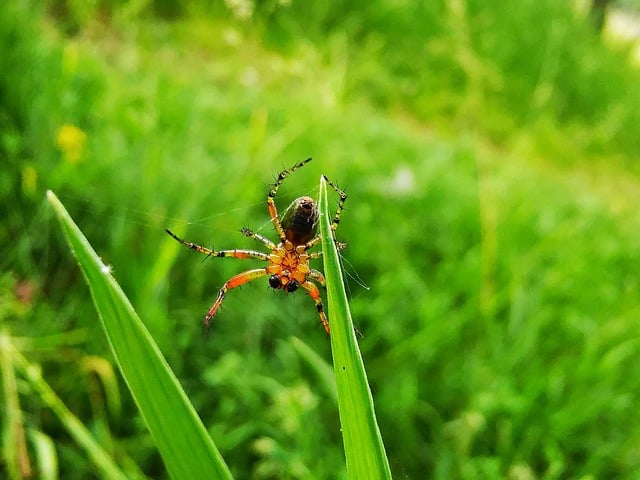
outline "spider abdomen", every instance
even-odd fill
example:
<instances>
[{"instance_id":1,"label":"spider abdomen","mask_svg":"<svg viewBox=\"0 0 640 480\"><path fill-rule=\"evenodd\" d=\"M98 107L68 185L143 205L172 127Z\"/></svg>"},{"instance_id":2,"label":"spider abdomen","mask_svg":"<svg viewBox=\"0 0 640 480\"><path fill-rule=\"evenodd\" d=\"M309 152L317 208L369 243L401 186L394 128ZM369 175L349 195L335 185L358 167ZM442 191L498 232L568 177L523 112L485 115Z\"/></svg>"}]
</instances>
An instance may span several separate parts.
<instances>
[{"instance_id":1,"label":"spider abdomen","mask_svg":"<svg viewBox=\"0 0 640 480\"><path fill-rule=\"evenodd\" d=\"M310 197L305 197L298 198L292 202L286 211L281 222L287 239L295 245L301 245L306 243L315 237L318 227L318 211L314 200Z\"/></svg>"}]
</instances>

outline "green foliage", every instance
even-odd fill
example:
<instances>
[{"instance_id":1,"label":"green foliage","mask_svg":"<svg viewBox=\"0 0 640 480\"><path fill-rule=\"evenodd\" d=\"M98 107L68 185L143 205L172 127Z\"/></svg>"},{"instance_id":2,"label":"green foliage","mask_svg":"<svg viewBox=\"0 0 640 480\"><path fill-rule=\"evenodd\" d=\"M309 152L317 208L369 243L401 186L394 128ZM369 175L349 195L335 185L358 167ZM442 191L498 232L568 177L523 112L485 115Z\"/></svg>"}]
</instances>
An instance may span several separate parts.
<instances>
[{"instance_id":1,"label":"green foliage","mask_svg":"<svg viewBox=\"0 0 640 480\"><path fill-rule=\"evenodd\" d=\"M371 288L347 280L353 321L364 334L360 347L392 473L399 478L632 478L638 470L640 362L637 322L640 183L636 173L640 103L638 68L629 64L630 49L609 46L591 29L586 13L573 10L571 2L434 1L430 2L228 2L211 6L209 2L0 2L0 209L1 218L0 313L4 341L30 365L126 475L166 478L166 469L112 359L81 276L43 201L47 188L56 191L133 304L237 478L347 478L335 387L330 380L330 347L308 297L273 295L260 283L229 292L206 340L199 323L225 278L253 266L239 261L194 257L162 233L167 227L198 243L223 248L256 248L236 231L245 225L271 237L265 201L272 173L310 156L315 160L286 181L276 201L281 209L299 195L314 195L320 173L346 187L350 199L337 234L349 247L342 252L347 272ZM2 420L3 434L14 438L17 424L24 425L26 452L40 471L57 470L61 479L95 476L95 464L17 365L5 360L2 404L22 413L15 424ZM16 451L5 449L0 475L16 471Z\"/></svg>"}]
</instances>

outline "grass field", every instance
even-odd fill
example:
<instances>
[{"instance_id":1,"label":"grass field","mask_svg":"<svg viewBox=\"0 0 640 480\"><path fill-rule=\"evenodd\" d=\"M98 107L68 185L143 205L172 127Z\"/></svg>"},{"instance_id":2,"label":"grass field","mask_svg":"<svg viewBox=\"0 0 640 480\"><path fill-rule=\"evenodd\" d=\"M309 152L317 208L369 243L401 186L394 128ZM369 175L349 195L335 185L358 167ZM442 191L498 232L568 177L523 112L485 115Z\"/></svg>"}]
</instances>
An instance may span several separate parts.
<instances>
[{"instance_id":1,"label":"grass field","mask_svg":"<svg viewBox=\"0 0 640 480\"><path fill-rule=\"evenodd\" d=\"M85 283L44 195L53 190L116 278L171 367L236 479L348 478L331 367L331 347L307 294L281 295L260 281L229 292L207 338L200 323L224 280L255 265L250 261L205 258L185 249L163 232L166 227L191 241L221 249L260 247L238 232L245 225L275 240L266 208L267 191L280 170L311 156L314 160L286 180L277 199L281 209L299 195L318 197L321 173L336 181L349 195L336 238L349 244L343 253L352 318L365 337L359 341L393 478L634 479L640 470L640 275L640 169L640 73L628 60L631 47L605 45L585 14L568 2L447 0L428 2L223 2L25 1L0 2L0 246L0 362L3 384L1 478L38 478L103 478L105 461L123 478L168 478L167 469L117 367ZM100 454L92 454L73 432L85 428ZM332 209L339 199L329 191Z\"/></svg>"}]
</instances>

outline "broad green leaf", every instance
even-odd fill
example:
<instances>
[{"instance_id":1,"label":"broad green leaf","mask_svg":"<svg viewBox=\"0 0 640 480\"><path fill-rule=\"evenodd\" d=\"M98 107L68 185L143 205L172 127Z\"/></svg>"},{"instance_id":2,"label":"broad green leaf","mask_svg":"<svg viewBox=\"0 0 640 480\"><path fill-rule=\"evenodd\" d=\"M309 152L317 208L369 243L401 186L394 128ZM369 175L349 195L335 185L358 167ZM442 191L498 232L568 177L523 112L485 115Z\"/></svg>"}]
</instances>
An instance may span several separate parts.
<instances>
[{"instance_id":1,"label":"broad green leaf","mask_svg":"<svg viewBox=\"0 0 640 480\"><path fill-rule=\"evenodd\" d=\"M46 194L59 220L68 242L74 253L88 283L105 332L124 378L141 413L153 437L170 475L175 479L228 479L232 477L222 458L172 371L132 306L110 272L110 268L103 263L56 196L50 191Z\"/></svg>"},{"instance_id":2,"label":"broad green leaf","mask_svg":"<svg viewBox=\"0 0 640 480\"><path fill-rule=\"evenodd\" d=\"M363 362L357 342L346 294L337 251L330 225L327 192L327 183L323 175L320 182L320 227L328 302L328 314L331 327L331 342L340 416L347 467L347 472L350 479L361 479L374 480L391 478L390 468L375 416L373 400L368 383Z\"/></svg>"}]
</instances>

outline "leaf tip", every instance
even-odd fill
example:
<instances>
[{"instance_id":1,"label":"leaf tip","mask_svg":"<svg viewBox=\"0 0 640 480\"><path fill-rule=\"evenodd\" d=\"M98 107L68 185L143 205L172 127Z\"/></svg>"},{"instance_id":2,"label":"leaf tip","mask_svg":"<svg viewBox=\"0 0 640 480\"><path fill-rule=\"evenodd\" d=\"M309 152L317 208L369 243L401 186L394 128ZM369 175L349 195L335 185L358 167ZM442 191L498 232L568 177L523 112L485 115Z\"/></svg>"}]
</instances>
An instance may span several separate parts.
<instances>
[{"instance_id":1,"label":"leaf tip","mask_svg":"<svg viewBox=\"0 0 640 480\"><path fill-rule=\"evenodd\" d=\"M52 190L48 189L46 192L46 198L49 203L54 206L59 202L58 198Z\"/></svg>"}]
</instances>

